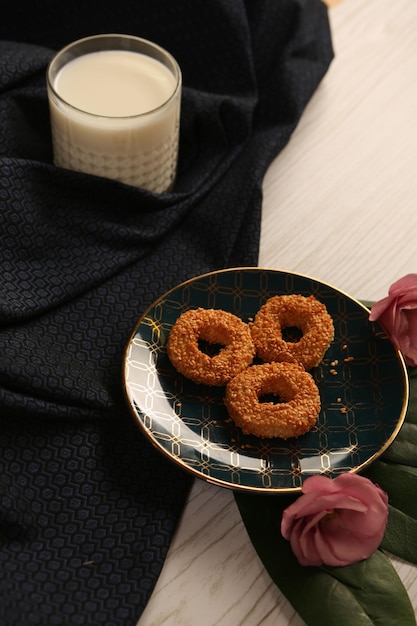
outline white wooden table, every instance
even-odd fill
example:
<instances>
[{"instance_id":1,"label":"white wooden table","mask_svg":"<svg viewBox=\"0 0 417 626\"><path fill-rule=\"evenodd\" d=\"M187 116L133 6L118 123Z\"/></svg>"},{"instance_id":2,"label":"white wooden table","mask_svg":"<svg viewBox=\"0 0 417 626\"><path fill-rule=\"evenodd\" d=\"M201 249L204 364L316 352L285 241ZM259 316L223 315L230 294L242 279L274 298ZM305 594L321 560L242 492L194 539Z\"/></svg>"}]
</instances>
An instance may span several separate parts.
<instances>
[{"instance_id":1,"label":"white wooden table","mask_svg":"<svg viewBox=\"0 0 417 626\"><path fill-rule=\"evenodd\" d=\"M359 299L378 299L386 295L389 285L408 272L417 272L417 4L416 0L329 0L335 60L306 110L289 144L273 163L265 177L261 243L259 265L307 274L332 285ZM288 626L302 626L303 622L296 614L266 573L248 537L234 501L232 492L196 479L157 586L137 626ZM394 559L394 563L408 590L417 614L417 568Z\"/></svg>"}]
</instances>

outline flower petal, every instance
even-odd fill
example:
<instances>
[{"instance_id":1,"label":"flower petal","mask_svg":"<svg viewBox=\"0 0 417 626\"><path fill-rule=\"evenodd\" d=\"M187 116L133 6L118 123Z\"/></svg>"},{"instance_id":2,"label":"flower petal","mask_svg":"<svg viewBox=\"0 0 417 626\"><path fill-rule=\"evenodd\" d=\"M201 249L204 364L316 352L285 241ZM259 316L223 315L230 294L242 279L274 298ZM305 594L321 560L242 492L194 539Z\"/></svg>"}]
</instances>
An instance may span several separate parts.
<instances>
[{"instance_id":1,"label":"flower petal","mask_svg":"<svg viewBox=\"0 0 417 626\"><path fill-rule=\"evenodd\" d=\"M345 529L347 534L342 543L341 539L340 528L337 533L333 528L327 528L327 538L332 547L333 552L341 559L348 559L361 560L370 556L377 549L381 542L385 529L387 520L383 519L375 529L375 533L364 534L360 533L358 527L349 527ZM345 521L341 518L341 525L345 527ZM363 517L362 522L366 521L366 516ZM350 554L346 552L348 546Z\"/></svg>"},{"instance_id":2,"label":"flower petal","mask_svg":"<svg viewBox=\"0 0 417 626\"><path fill-rule=\"evenodd\" d=\"M388 498L386 493L368 479L358 474L345 473L333 479L323 476L314 476L304 481L303 494L283 512L281 530L284 537L289 540L294 553L302 565L319 565L323 563L333 566L343 566L366 558L376 550L382 540L388 517Z\"/></svg>"},{"instance_id":3,"label":"flower petal","mask_svg":"<svg viewBox=\"0 0 417 626\"><path fill-rule=\"evenodd\" d=\"M337 518L322 523L327 525L324 529L322 524L316 538L316 548L326 565L335 566L344 566L350 563L359 561L369 557L378 547L380 540L376 542L373 540L359 540L350 530L345 528Z\"/></svg>"},{"instance_id":4,"label":"flower petal","mask_svg":"<svg viewBox=\"0 0 417 626\"><path fill-rule=\"evenodd\" d=\"M342 493L337 492L332 494L320 494L322 493L304 495L299 498L285 510L282 517L281 532L286 539L291 531L293 525L298 519L302 518L306 519L313 518L317 515L323 516L332 512L336 508L347 508L358 511L366 511L367 507L358 499Z\"/></svg>"},{"instance_id":5,"label":"flower petal","mask_svg":"<svg viewBox=\"0 0 417 626\"><path fill-rule=\"evenodd\" d=\"M354 544L348 531L342 527L336 518L332 521L337 530L332 535L328 528L318 527L315 534L315 547L321 558L323 563L330 566L344 566L352 562L353 555L352 548ZM331 525L330 521L323 523ZM353 559L358 560L355 554Z\"/></svg>"},{"instance_id":6,"label":"flower petal","mask_svg":"<svg viewBox=\"0 0 417 626\"><path fill-rule=\"evenodd\" d=\"M371 499L382 499L384 503L388 503L388 496L379 486L374 484L371 480L359 474L348 472L340 475L333 481L337 489L353 497L363 499L363 501L367 502Z\"/></svg>"},{"instance_id":7,"label":"flower petal","mask_svg":"<svg viewBox=\"0 0 417 626\"><path fill-rule=\"evenodd\" d=\"M417 274L408 274L391 285L388 296L377 302L372 307L369 317L370 321L378 321L384 329L391 340L394 344L402 353L407 364L413 366L417 365Z\"/></svg>"},{"instance_id":8,"label":"flower petal","mask_svg":"<svg viewBox=\"0 0 417 626\"><path fill-rule=\"evenodd\" d=\"M313 526L313 530L305 527L304 521L300 520L299 525L294 531L291 536L291 547L294 553L301 565L314 566L321 565L323 562L321 555L316 551L314 540L311 534L314 530L315 526Z\"/></svg>"},{"instance_id":9,"label":"flower petal","mask_svg":"<svg viewBox=\"0 0 417 626\"><path fill-rule=\"evenodd\" d=\"M417 288L417 274L413 273L410 273L399 279L392 284L389 289L389 294L395 296L396 296L407 291L412 290Z\"/></svg>"},{"instance_id":10,"label":"flower petal","mask_svg":"<svg viewBox=\"0 0 417 626\"><path fill-rule=\"evenodd\" d=\"M391 296L387 296L372 305L371 310L369 317L369 321L375 321L379 319L386 311L390 309L391 306L395 299L395 298Z\"/></svg>"},{"instance_id":11,"label":"flower petal","mask_svg":"<svg viewBox=\"0 0 417 626\"><path fill-rule=\"evenodd\" d=\"M335 480L334 480L327 476L319 474L310 477L304 481L302 489L303 493L307 494L312 493L323 492L332 493L337 490L337 486L335 486Z\"/></svg>"}]
</instances>

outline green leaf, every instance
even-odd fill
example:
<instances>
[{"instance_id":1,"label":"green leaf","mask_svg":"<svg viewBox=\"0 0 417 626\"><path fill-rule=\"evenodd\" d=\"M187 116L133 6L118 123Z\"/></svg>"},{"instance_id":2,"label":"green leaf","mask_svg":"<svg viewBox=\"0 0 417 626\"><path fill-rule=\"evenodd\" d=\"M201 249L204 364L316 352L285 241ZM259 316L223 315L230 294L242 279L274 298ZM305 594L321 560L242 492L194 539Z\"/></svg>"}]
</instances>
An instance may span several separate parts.
<instances>
[{"instance_id":1,"label":"green leaf","mask_svg":"<svg viewBox=\"0 0 417 626\"><path fill-rule=\"evenodd\" d=\"M408 409L404 423L397 437L381 458L372 464L363 474L369 478L387 492L389 499L389 516L388 523L381 547L395 555L417 565L417 502L413 496L417 491L417 368L408 369L410 388Z\"/></svg>"},{"instance_id":2,"label":"green leaf","mask_svg":"<svg viewBox=\"0 0 417 626\"><path fill-rule=\"evenodd\" d=\"M369 467L364 474L375 483L379 485L389 496L389 503L417 520L417 499L413 496L417 491L417 468L404 465L388 463L382 460Z\"/></svg>"},{"instance_id":3,"label":"green leaf","mask_svg":"<svg viewBox=\"0 0 417 626\"><path fill-rule=\"evenodd\" d=\"M399 433L394 441L384 454L382 458L393 463L403 464L417 467L417 424L412 423L407 420L404 423Z\"/></svg>"},{"instance_id":4,"label":"green leaf","mask_svg":"<svg viewBox=\"0 0 417 626\"><path fill-rule=\"evenodd\" d=\"M396 624L416 624L415 614L408 595L397 573L388 557L378 549L373 555L364 561L343 568L323 568L329 575L334 577L343 586L343 597L346 608L348 611L349 595L353 596L351 601L355 604L355 616L350 623L354 624L359 623L356 614L363 616L363 623L368 623L381 625ZM335 619L328 623L336 623Z\"/></svg>"},{"instance_id":5,"label":"green leaf","mask_svg":"<svg viewBox=\"0 0 417 626\"><path fill-rule=\"evenodd\" d=\"M410 392L409 404L405 421L398 435L393 443L378 461L371 465L364 474L388 493L390 503L388 524L381 546L393 554L417 565L417 500L409 495L417 493L417 368L409 370Z\"/></svg>"},{"instance_id":6,"label":"green leaf","mask_svg":"<svg viewBox=\"0 0 417 626\"><path fill-rule=\"evenodd\" d=\"M406 418L406 422L410 423L417 424L417 367L408 369L409 383L409 403Z\"/></svg>"},{"instance_id":7,"label":"green leaf","mask_svg":"<svg viewBox=\"0 0 417 626\"><path fill-rule=\"evenodd\" d=\"M401 511L389 505L389 520L383 540L380 547L399 557L417 565L417 521Z\"/></svg>"},{"instance_id":8,"label":"green leaf","mask_svg":"<svg viewBox=\"0 0 417 626\"><path fill-rule=\"evenodd\" d=\"M340 626L368 626L372 625L385 626L416 626L416 621L413 609L405 589L390 561L383 552L378 551L365 561L344 568L314 567L303 567L299 565L291 550L290 544L282 536L280 530L282 511L292 502L294 498L247 494L235 491L235 498L252 542L271 577L287 598L294 608L309 626L321 626L325 624L336 624Z\"/></svg>"}]
</instances>

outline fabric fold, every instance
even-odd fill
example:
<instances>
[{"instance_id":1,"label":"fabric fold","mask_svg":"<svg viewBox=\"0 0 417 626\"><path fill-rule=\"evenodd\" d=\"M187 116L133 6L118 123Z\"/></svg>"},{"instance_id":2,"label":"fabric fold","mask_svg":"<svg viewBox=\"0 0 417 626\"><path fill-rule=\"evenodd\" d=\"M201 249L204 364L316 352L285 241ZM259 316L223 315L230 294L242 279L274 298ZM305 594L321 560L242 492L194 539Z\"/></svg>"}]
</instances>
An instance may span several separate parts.
<instances>
[{"instance_id":1,"label":"fabric fold","mask_svg":"<svg viewBox=\"0 0 417 626\"><path fill-rule=\"evenodd\" d=\"M0 410L1 427L0 494L0 622L45 624L127 626L135 624L148 600L163 563L192 478L160 456L135 425L123 394L122 367L125 347L136 322L155 299L180 282L215 269L257 265L262 201L262 179L270 162L286 144L303 111L331 62L332 50L326 7L318 0L236 0L198 0L103 3L98 13L92 0L61 5L45 0L40 11L37 5L7 4L0 20ZM57 168L53 165L45 77L46 67L55 50L79 37L101 32L126 32L156 41L176 57L183 71L184 89L181 120L179 172L173 192L157 195L109 180Z\"/></svg>"}]
</instances>

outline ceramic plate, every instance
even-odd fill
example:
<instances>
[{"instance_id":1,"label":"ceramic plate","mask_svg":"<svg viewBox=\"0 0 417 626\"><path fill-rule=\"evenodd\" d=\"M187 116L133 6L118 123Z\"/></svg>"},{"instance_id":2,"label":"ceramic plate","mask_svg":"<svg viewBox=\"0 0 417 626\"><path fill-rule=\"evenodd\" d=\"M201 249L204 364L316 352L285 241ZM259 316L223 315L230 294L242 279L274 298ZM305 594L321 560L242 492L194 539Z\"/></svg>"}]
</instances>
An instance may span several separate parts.
<instances>
[{"instance_id":1,"label":"ceramic plate","mask_svg":"<svg viewBox=\"0 0 417 626\"><path fill-rule=\"evenodd\" d=\"M129 404L137 423L154 445L172 460L195 475L212 483L238 490L286 493L300 490L304 479L314 474L336 475L349 471L358 472L378 457L394 439L404 419L408 400L408 379L403 359L378 325L368 321L369 310L355 300L336 289L309 277L288 272L255 268L236 268L202 275L179 285L159 298L142 316L133 332L126 349L124 367L124 385ZM321 365L311 371L320 390L322 409L315 427L302 437L285 440L279 439L263 439L245 435L230 422L223 401L224 389L195 384L178 373L171 364L166 353L167 338L176 319L186 310L199 307L225 309L248 322L271 295L291 293L314 296L325 304L334 321L335 337Z\"/></svg>"}]
</instances>

